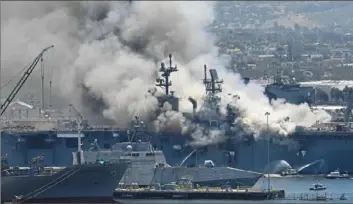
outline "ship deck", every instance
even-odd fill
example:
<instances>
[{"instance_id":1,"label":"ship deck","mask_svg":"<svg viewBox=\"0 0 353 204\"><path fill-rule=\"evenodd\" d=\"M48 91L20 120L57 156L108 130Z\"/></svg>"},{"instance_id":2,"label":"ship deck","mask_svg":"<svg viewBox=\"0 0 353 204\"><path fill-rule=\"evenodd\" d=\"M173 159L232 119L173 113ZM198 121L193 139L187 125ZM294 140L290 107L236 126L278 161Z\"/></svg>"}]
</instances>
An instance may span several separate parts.
<instances>
[{"instance_id":1,"label":"ship deck","mask_svg":"<svg viewBox=\"0 0 353 204\"><path fill-rule=\"evenodd\" d=\"M33 129L17 128L3 127L1 131L10 134L48 134L69 133L77 133L77 129ZM303 129L303 130L296 132L293 133L293 135L298 134L336 134L334 133L341 134L343 133L353 135L353 130L342 130L340 131L336 130L332 125L334 124L325 124L327 125L315 126ZM96 128L85 128L80 131L82 133L103 132L127 132L125 131L129 129L117 127L111 126L112 127ZM148 131L146 132L155 133L159 133L157 132ZM335 125L339 125L341 124L337 124Z\"/></svg>"}]
</instances>

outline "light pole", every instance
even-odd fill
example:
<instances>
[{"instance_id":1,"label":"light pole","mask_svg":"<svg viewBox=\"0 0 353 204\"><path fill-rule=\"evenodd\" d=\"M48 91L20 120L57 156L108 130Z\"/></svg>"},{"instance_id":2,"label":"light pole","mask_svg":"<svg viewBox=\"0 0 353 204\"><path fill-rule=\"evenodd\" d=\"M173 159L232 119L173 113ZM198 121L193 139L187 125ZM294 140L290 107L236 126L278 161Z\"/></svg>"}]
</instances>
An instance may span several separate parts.
<instances>
[{"instance_id":1,"label":"light pole","mask_svg":"<svg viewBox=\"0 0 353 204\"><path fill-rule=\"evenodd\" d=\"M268 173L267 178L268 176L268 189L269 193L271 189L270 188L270 171L269 173L270 167L269 169L270 165L269 167L270 161L270 140L269 129L269 125L268 118L270 114L271 113L267 112L265 114L267 121L267 159Z\"/></svg>"},{"instance_id":2,"label":"light pole","mask_svg":"<svg viewBox=\"0 0 353 204\"><path fill-rule=\"evenodd\" d=\"M81 117L77 117L77 130L78 136L77 134L78 144L78 163L79 165L82 164L81 157L82 159L82 154L81 141L81 137L82 123L82 119Z\"/></svg>"}]
</instances>

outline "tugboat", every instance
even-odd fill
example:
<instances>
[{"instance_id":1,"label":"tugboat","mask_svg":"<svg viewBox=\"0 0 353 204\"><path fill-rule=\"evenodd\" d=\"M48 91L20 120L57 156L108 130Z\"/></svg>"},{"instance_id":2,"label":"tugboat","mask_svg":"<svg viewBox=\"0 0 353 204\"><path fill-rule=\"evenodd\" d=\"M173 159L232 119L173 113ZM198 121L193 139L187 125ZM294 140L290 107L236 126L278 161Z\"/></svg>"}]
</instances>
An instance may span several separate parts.
<instances>
[{"instance_id":1,"label":"tugboat","mask_svg":"<svg viewBox=\"0 0 353 204\"><path fill-rule=\"evenodd\" d=\"M324 177L327 179L345 179L349 178L349 174L346 172L341 174L338 169L334 171L329 173L329 174Z\"/></svg>"},{"instance_id":2,"label":"tugboat","mask_svg":"<svg viewBox=\"0 0 353 204\"><path fill-rule=\"evenodd\" d=\"M298 173L296 169L291 168L287 169L281 172L281 176L282 176L297 175Z\"/></svg>"},{"instance_id":3,"label":"tugboat","mask_svg":"<svg viewBox=\"0 0 353 204\"><path fill-rule=\"evenodd\" d=\"M322 190L326 190L327 189L326 185L318 183L312 185L314 186L312 187L308 190L313 190L317 191Z\"/></svg>"}]
</instances>

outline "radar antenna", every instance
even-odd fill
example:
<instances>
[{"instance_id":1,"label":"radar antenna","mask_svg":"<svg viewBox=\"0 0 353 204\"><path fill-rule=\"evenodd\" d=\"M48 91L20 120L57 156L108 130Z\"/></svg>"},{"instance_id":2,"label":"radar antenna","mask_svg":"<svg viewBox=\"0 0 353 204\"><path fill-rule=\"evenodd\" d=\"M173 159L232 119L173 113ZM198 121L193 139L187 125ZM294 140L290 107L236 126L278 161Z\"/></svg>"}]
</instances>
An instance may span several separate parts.
<instances>
[{"instance_id":1,"label":"radar antenna","mask_svg":"<svg viewBox=\"0 0 353 204\"><path fill-rule=\"evenodd\" d=\"M222 88L223 80L218 79L218 74L216 70L215 69L211 69L209 70L211 78L207 78L207 67L208 66L204 65L204 77L203 82L205 86L206 93L205 102L202 106L202 107L199 113L200 119L205 121L207 120L209 124L209 127L219 127L220 122L219 111L220 110L219 105L221 98L216 95L218 93L222 92ZM207 128L203 130L205 134L209 134L209 129Z\"/></svg>"},{"instance_id":2,"label":"radar antenna","mask_svg":"<svg viewBox=\"0 0 353 204\"><path fill-rule=\"evenodd\" d=\"M168 95L169 95L169 88L172 84L171 80L170 82L169 80L170 74L173 72L178 72L177 66L176 64L173 68L172 65L172 56L173 55L169 54L169 67L166 68L164 62L161 62L161 67L158 71L162 73L161 77L162 76L161 78L157 78L156 81L156 86L163 87L165 87L165 94Z\"/></svg>"},{"instance_id":3,"label":"radar antenna","mask_svg":"<svg viewBox=\"0 0 353 204\"><path fill-rule=\"evenodd\" d=\"M212 95L222 92L222 88L223 80L221 80L218 78L218 74L216 70L215 69L211 69L209 70L211 77L211 79L208 79L207 76L207 67L208 66L204 65L204 78L203 82L205 85L207 95L208 93L212 93Z\"/></svg>"}]
</instances>

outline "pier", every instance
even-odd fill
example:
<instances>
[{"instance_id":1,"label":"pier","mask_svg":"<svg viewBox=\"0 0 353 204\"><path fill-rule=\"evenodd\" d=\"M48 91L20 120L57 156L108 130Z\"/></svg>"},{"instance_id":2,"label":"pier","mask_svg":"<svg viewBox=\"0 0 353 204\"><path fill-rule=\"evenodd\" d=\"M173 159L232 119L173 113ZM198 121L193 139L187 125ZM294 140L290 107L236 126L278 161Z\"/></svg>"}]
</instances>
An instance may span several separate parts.
<instances>
[{"instance_id":1,"label":"pier","mask_svg":"<svg viewBox=\"0 0 353 204\"><path fill-rule=\"evenodd\" d=\"M155 199L178 200L182 199L186 200L190 199L205 200L203 199L211 200L209 199L222 200L264 200L281 199L285 197L285 193L284 190L268 191L241 190L237 189L226 190L210 189L202 189L180 190L164 190L142 189L116 189L113 195L114 200L124 200Z\"/></svg>"},{"instance_id":2,"label":"pier","mask_svg":"<svg viewBox=\"0 0 353 204\"><path fill-rule=\"evenodd\" d=\"M115 203L112 197L62 197L56 198L52 197L54 198L34 198L26 200L16 199L18 200L15 199L11 201L3 202L4 204L8 204L33 203L37 203L35 204L42 203Z\"/></svg>"},{"instance_id":3,"label":"pier","mask_svg":"<svg viewBox=\"0 0 353 204\"><path fill-rule=\"evenodd\" d=\"M345 201L347 200L351 202L353 199L353 194L345 193L340 194L342 195L335 195L327 193L299 193L297 194L292 194L286 195L285 201L286 200L291 200L310 201Z\"/></svg>"}]
</instances>

